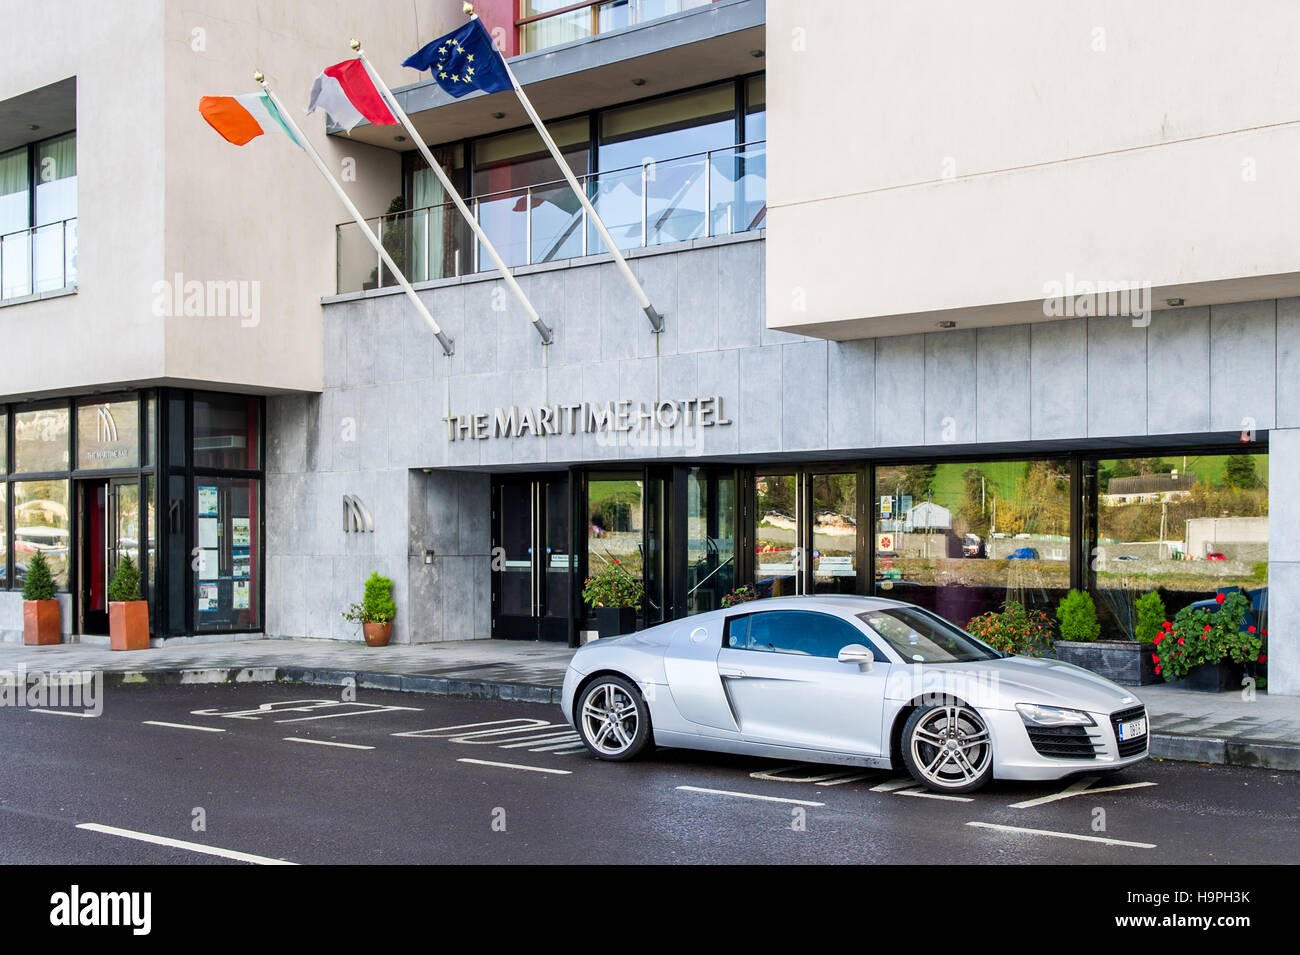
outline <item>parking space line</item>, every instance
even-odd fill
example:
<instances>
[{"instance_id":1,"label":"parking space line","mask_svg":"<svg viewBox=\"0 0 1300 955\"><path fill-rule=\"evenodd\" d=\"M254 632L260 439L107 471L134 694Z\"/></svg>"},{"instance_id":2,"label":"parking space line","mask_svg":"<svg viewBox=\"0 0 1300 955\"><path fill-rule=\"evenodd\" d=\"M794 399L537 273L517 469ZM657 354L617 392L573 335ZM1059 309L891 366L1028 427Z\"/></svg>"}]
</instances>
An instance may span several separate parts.
<instances>
[{"instance_id":1,"label":"parking space line","mask_svg":"<svg viewBox=\"0 0 1300 955\"><path fill-rule=\"evenodd\" d=\"M470 758L459 758L457 762L486 766L522 770L548 774L565 775L573 774L567 770L490 761Z\"/></svg>"},{"instance_id":2,"label":"parking space line","mask_svg":"<svg viewBox=\"0 0 1300 955\"><path fill-rule=\"evenodd\" d=\"M224 728L200 726L194 725L151 720L144 720L144 724L164 727L185 729L190 730L214 733L223 733L227 731Z\"/></svg>"},{"instance_id":3,"label":"parking space line","mask_svg":"<svg viewBox=\"0 0 1300 955\"><path fill-rule=\"evenodd\" d=\"M816 782L815 784L819 786L835 786L867 778L869 774L863 773L858 774L851 774L841 778Z\"/></svg>"},{"instance_id":4,"label":"parking space line","mask_svg":"<svg viewBox=\"0 0 1300 955\"><path fill-rule=\"evenodd\" d=\"M911 787L915 785L915 780L909 777L900 779L893 779L872 787L870 791L877 792L891 792L900 789Z\"/></svg>"},{"instance_id":5,"label":"parking space line","mask_svg":"<svg viewBox=\"0 0 1300 955\"><path fill-rule=\"evenodd\" d=\"M185 850L258 865L297 865L297 863L263 856L165 837L132 830L92 823L77 824L76 828L97 833L116 836L157 845Z\"/></svg>"},{"instance_id":6,"label":"parking space line","mask_svg":"<svg viewBox=\"0 0 1300 955\"><path fill-rule=\"evenodd\" d=\"M1085 780L1081 780L1077 783L1060 792L1047 796L1010 804L1009 808L1029 808L1071 797L1081 795L1088 795L1155 786L1155 782L1140 782L1101 787L1094 789L1087 788L1091 783L1096 781L1097 777L1090 777Z\"/></svg>"},{"instance_id":7,"label":"parking space line","mask_svg":"<svg viewBox=\"0 0 1300 955\"><path fill-rule=\"evenodd\" d=\"M675 787L680 791L694 792L703 794L722 795L763 801L814 807L823 807L824 803L812 801L771 796L734 791L721 790L685 785Z\"/></svg>"},{"instance_id":8,"label":"parking space line","mask_svg":"<svg viewBox=\"0 0 1300 955\"><path fill-rule=\"evenodd\" d=\"M31 708L30 712L86 718L93 718L99 715L93 712L35 708Z\"/></svg>"},{"instance_id":9,"label":"parking space line","mask_svg":"<svg viewBox=\"0 0 1300 955\"><path fill-rule=\"evenodd\" d=\"M501 749L526 748L537 744L558 743L570 743L580 738L575 733L569 731L565 733L541 735L534 738L520 742L513 742L500 745Z\"/></svg>"},{"instance_id":10,"label":"parking space line","mask_svg":"<svg viewBox=\"0 0 1300 955\"><path fill-rule=\"evenodd\" d=\"M531 752L558 752L564 750L568 750L581 749L585 748L581 742L569 740L565 741L552 743L528 749Z\"/></svg>"},{"instance_id":11,"label":"parking space line","mask_svg":"<svg viewBox=\"0 0 1300 955\"><path fill-rule=\"evenodd\" d=\"M1127 847L1151 849L1156 848L1156 844L1136 842L1047 830L1001 825L975 821L970 821L966 826L1009 832L1038 835L1044 835L1059 838Z\"/></svg>"},{"instance_id":12,"label":"parking space line","mask_svg":"<svg viewBox=\"0 0 1300 955\"><path fill-rule=\"evenodd\" d=\"M374 750L375 746L345 743L296 737L283 737L284 741L317 745L328 746L358 750Z\"/></svg>"},{"instance_id":13,"label":"parking space line","mask_svg":"<svg viewBox=\"0 0 1300 955\"><path fill-rule=\"evenodd\" d=\"M966 802L974 802L973 797L969 797L935 793L922 789L899 789L894 792L895 795L927 798L951 801Z\"/></svg>"}]
</instances>

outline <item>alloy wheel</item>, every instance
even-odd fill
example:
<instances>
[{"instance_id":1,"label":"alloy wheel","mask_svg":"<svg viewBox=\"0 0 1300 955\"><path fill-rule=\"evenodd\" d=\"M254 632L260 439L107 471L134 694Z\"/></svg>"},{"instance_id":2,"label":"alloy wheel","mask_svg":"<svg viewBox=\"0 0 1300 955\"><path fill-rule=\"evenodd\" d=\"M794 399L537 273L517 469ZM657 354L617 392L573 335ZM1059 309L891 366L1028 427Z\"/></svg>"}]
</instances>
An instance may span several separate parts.
<instances>
[{"instance_id":1,"label":"alloy wheel","mask_svg":"<svg viewBox=\"0 0 1300 955\"><path fill-rule=\"evenodd\" d=\"M584 696L581 714L583 734L589 745L601 755L613 757L625 753L633 744L636 738L641 716L638 703L624 688L613 682L601 682L593 686Z\"/></svg>"},{"instance_id":2,"label":"alloy wheel","mask_svg":"<svg viewBox=\"0 0 1300 955\"><path fill-rule=\"evenodd\" d=\"M949 704L934 707L923 715L909 736L910 761L924 781L936 788L950 790L978 786L986 777L991 763L992 753L988 727L974 710L961 704Z\"/></svg>"}]
</instances>

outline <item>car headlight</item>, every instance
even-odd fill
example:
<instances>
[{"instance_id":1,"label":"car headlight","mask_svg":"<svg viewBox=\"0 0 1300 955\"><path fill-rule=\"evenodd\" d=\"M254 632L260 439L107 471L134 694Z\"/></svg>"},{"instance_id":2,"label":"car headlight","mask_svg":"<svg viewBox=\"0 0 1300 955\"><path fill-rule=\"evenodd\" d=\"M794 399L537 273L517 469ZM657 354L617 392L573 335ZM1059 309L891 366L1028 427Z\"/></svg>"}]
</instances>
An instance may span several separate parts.
<instances>
[{"instance_id":1,"label":"car headlight","mask_svg":"<svg viewBox=\"0 0 1300 955\"><path fill-rule=\"evenodd\" d=\"M1029 725L1049 727L1070 726L1090 726L1096 724L1089 714L1081 710L1024 703L1016 704L1016 708L1025 724Z\"/></svg>"}]
</instances>

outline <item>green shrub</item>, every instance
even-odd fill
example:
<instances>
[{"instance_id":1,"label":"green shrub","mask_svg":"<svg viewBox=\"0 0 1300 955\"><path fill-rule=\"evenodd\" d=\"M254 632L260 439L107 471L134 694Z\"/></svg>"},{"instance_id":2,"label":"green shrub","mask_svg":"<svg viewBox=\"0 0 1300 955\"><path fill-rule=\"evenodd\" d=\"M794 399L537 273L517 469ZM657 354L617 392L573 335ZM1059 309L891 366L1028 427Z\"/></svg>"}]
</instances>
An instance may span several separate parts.
<instances>
[{"instance_id":1,"label":"green shrub","mask_svg":"<svg viewBox=\"0 0 1300 955\"><path fill-rule=\"evenodd\" d=\"M1084 591L1072 590L1059 603L1056 613L1060 626L1060 638L1065 641L1095 641L1100 633L1100 625L1097 619L1095 607L1092 597Z\"/></svg>"},{"instance_id":2,"label":"green shrub","mask_svg":"<svg viewBox=\"0 0 1300 955\"><path fill-rule=\"evenodd\" d=\"M342 613L343 617L353 623L387 623L395 619L396 605L392 597L393 580L376 572L372 572L365 582L363 600L362 604L352 604L348 610Z\"/></svg>"},{"instance_id":3,"label":"green shrub","mask_svg":"<svg viewBox=\"0 0 1300 955\"><path fill-rule=\"evenodd\" d=\"M605 565L595 574L585 581L581 597L592 607L632 607L639 610L644 596L644 588L640 578L632 575L622 567L620 561L616 560Z\"/></svg>"},{"instance_id":4,"label":"green shrub","mask_svg":"<svg viewBox=\"0 0 1300 955\"><path fill-rule=\"evenodd\" d=\"M1141 595L1135 602L1137 621L1135 632L1136 639L1143 643L1152 643L1163 628L1166 617L1166 610L1163 601L1158 592L1153 590Z\"/></svg>"},{"instance_id":5,"label":"green shrub","mask_svg":"<svg viewBox=\"0 0 1300 955\"><path fill-rule=\"evenodd\" d=\"M108 594L110 602L124 602L137 601L141 599L139 586L140 582L140 576L139 571L131 557L123 556L119 562L113 574L108 587Z\"/></svg>"},{"instance_id":6,"label":"green shrub","mask_svg":"<svg viewBox=\"0 0 1300 955\"><path fill-rule=\"evenodd\" d=\"M23 599L31 601L54 599L56 594L56 585L44 554L38 550L30 561L22 591Z\"/></svg>"},{"instance_id":7,"label":"green shrub","mask_svg":"<svg viewBox=\"0 0 1300 955\"><path fill-rule=\"evenodd\" d=\"M1217 596L1218 607L1213 611L1189 605L1178 612L1173 621L1165 623L1162 634L1154 641L1153 656L1157 673L1169 681L1181 679L1194 667L1203 663L1216 664L1226 659L1236 663L1267 662L1262 646L1263 634L1256 634L1254 625L1245 630L1240 629L1251 603L1240 591Z\"/></svg>"},{"instance_id":8,"label":"green shrub","mask_svg":"<svg viewBox=\"0 0 1300 955\"><path fill-rule=\"evenodd\" d=\"M746 602L760 598L758 593L751 585L743 585L732 590L721 598L721 607L728 608Z\"/></svg>"}]
</instances>

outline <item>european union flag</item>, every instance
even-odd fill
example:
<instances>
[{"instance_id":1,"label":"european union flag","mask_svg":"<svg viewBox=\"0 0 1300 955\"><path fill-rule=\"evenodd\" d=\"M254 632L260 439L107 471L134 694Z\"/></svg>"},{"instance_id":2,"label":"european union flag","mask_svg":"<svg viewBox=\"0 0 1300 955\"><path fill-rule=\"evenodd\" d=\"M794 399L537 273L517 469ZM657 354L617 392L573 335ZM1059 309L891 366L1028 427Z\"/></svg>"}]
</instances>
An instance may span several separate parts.
<instances>
[{"instance_id":1,"label":"european union flag","mask_svg":"<svg viewBox=\"0 0 1300 955\"><path fill-rule=\"evenodd\" d=\"M405 60L402 65L422 71L429 70L442 89L455 98L479 89L489 93L512 88L503 60L491 37L478 18L474 18L462 27L431 42Z\"/></svg>"}]
</instances>

